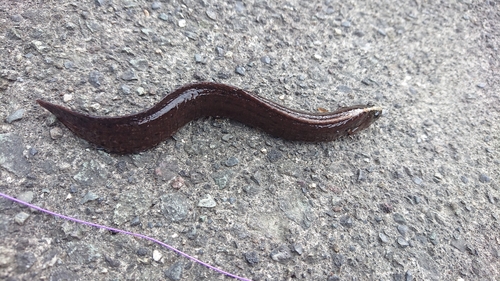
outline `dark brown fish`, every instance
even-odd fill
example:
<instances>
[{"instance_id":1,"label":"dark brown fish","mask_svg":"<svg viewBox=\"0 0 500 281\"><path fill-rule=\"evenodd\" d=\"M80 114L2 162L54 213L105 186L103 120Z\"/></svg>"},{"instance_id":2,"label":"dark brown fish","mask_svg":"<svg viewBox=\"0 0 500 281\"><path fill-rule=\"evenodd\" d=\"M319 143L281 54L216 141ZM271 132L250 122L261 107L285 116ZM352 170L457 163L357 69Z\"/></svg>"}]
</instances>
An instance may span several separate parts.
<instances>
[{"instance_id":1,"label":"dark brown fish","mask_svg":"<svg viewBox=\"0 0 500 281\"><path fill-rule=\"evenodd\" d=\"M171 136L180 128L190 121L209 116L224 118L229 118L260 129L274 136L289 140L315 142L330 141L342 136L353 134L367 127L381 116L382 108L373 106L363 105L341 108L334 112L324 113L308 113L294 110L284 107L264 98L240 89L227 85L207 82L187 85L169 94L160 102L150 109L136 114L117 117L102 117L85 115L45 101L37 100L39 104L53 114L66 126L78 136L108 151L121 154L139 152L153 147Z\"/></svg>"}]
</instances>

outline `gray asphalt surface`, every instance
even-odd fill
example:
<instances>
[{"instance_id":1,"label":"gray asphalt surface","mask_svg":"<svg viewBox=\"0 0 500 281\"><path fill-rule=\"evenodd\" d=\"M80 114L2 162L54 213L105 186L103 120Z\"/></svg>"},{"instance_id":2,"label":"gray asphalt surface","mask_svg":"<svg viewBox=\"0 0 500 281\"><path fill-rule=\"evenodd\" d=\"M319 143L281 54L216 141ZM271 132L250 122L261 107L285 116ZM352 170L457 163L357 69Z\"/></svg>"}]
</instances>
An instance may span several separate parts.
<instances>
[{"instance_id":1,"label":"gray asphalt surface","mask_svg":"<svg viewBox=\"0 0 500 281\"><path fill-rule=\"evenodd\" d=\"M53 211L78 218L152 236L224 270L255 280L500 280L500 192L498 183L500 172L500 59L500 4L495 1L317 1L172 1L159 2L118 0L74 1L6 1L0 2L0 191ZM383 117L364 132L336 141L316 144L284 141L234 121L209 118L191 122L168 140L144 153L123 156L108 154L79 139L34 101L41 98L89 114L108 116L130 114L149 108L172 90L195 81L216 81L249 90L290 108L314 112L323 107L332 111L341 106L371 103L384 107ZM227 278L150 242L63 221L0 199L0 280L221 280Z\"/></svg>"}]
</instances>

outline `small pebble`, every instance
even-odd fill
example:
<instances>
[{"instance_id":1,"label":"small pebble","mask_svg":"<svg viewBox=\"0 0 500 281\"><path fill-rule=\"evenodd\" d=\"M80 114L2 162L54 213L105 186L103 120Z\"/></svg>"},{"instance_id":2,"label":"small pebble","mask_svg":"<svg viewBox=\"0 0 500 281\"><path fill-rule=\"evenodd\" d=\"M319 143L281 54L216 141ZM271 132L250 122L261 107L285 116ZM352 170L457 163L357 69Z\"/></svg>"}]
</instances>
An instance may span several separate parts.
<instances>
[{"instance_id":1,"label":"small pebble","mask_svg":"<svg viewBox=\"0 0 500 281\"><path fill-rule=\"evenodd\" d=\"M146 248L139 248L136 253L139 256L146 256L148 253L148 249Z\"/></svg>"},{"instance_id":2,"label":"small pebble","mask_svg":"<svg viewBox=\"0 0 500 281\"><path fill-rule=\"evenodd\" d=\"M70 61L65 61L64 63L64 67L67 69L71 69L75 67L75 66L74 62Z\"/></svg>"},{"instance_id":3,"label":"small pebble","mask_svg":"<svg viewBox=\"0 0 500 281\"><path fill-rule=\"evenodd\" d=\"M223 79L228 79L230 78L230 74L225 72L219 72L218 74L218 78Z\"/></svg>"},{"instance_id":4,"label":"small pebble","mask_svg":"<svg viewBox=\"0 0 500 281\"><path fill-rule=\"evenodd\" d=\"M89 83L96 88L100 87L101 86L101 82L103 78L103 76L100 72L96 71L91 71L89 74Z\"/></svg>"},{"instance_id":5,"label":"small pebble","mask_svg":"<svg viewBox=\"0 0 500 281\"><path fill-rule=\"evenodd\" d=\"M11 20L15 22L21 22L23 19L21 15L17 14L11 16Z\"/></svg>"},{"instance_id":6,"label":"small pebble","mask_svg":"<svg viewBox=\"0 0 500 281\"><path fill-rule=\"evenodd\" d=\"M412 271L408 270L405 275L405 281L413 281L413 275Z\"/></svg>"},{"instance_id":7,"label":"small pebble","mask_svg":"<svg viewBox=\"0 0 500 281\"><path fill-rule=\"evenodd\" d=\"M22 225L24 224L27 219L28 219L30 215L29 214L24 212L21 212L15 215L14 220L17 224Z\"/></svg>"},{"instance_id":8,"label":"small pebble","mask_svg":"<svg viewBox=\"0 0 500 281\"><path fill-rule=\"evenodd\" d=\"M281 152L275 149L271 149L267 154L267 156L268 160L272 163L274 163L281 159L283 155L282 154Z\"/></svg>"},{"instance_id":9,"label":"small pebble","mask_svg":"<svg viewBox=\"0 0 500 281\"><path fill-rule=\"evenodd\" d=\"M231 140L233 137L231 134L225 134L221 137L222 139L222 140L226 141L226 142Z\"/></svg>"},{"instance_id":10,"label":"small pebble","mask_svg":"<svg viewBox=\"0 0 500 281\"><path fill-rule=\"evenodd\" d=\"M184 19L182 19L178 21L178 26L181 27L185 27L186 25L186 20Z\"/></svg>"},{"instance_id":11,"label":"small pebble","mask_svg":"<svg viewBox=\"0 0 500 281\"><path fill-rule=\"evenodd\" d=\"M245 253L244 254L245 260L252 266L253 266L259 263L260 260L259 257L258 253L254 251L249 252Z\"/></svg>"},{"instance_id":12,"label":"small pebble","mask_svg":"<svg viewBox=\"0 0 500 281\"><path fill-rule=\"evenodd\" d=\"M235 157L231 157L227 159L225 163L226 166L231 167L236 166L239 162L239 160Z\"/></svg>"},{"instance_id":13,"label":"small pebble","mask_svg":"<svg viewBox=\"0 0 500 281\"><path fill-rule=\"evenodd\" d=\"M488 199L491 204L495 204L495 197L490 193L487 194Z\"/></svg>"},{"instance_id":14,"label":"small pebble","mask_svg":"<svg viewBox=\"0 0 500 281\"><path fill-rule=\"evenodd\" d=\"M62 129L58 127L55 127L51 129L49 133L50 133L51 138L54 140L60 139L63 135L63 133Z\"/></svg>"},{"instance_id":15,"label":"small pebble","mask_svg":"<svg viewBox=\"0 0 500 281\"><path fill-rule=\"evenodd\" d=\"M205 61L202 55L200 54L195 54L194 57L196 63L199 63L204 64L205 62Z\"/></svg>"},{"instance_id":16,"label":"small pebble","mask_svg":"<svg viewBox=\"0 0 500 281\"><path fill-rule=\"evenodd\" d=\"M461 178L460 178L463 183L466 184L469 182L468 178L465 176L461 176Z\"/></svg>"},{"instance_id":17,"label":"small pebble","mask_svg":"<svg viewBox=\"0 0 500 281\"><path fill-rule=\"evenodd\" d=\"M394 213L393 218L396 223L402 224L406 224L406 222L404 218L401 214L397 213Z\"/></svg>"},{"instance_id":18,"label":"small pebble","mask_svg":"<svg viewBox=\"0 0 500 281\"><path fill-rule=\"evenodd\" d=\"M30 156L35 156L38 152L38 150L36 148L32 147L30 147L28 153L29 151Z\"/></svg>"},{"instance_id":19,"label":"small pebble","mask_svg":"<svg viewBox=\"0 0 500 281\"><path fill-rule=\"evenodd\" d=\"M198 207L211 208L215 207L217 205L213 197L212 196L208 194L205 198L200 200L198 204Z\"/></svg>"},{"instance_id":20,"label":"small pebble","mask_svg":"<svg viewBox=\"0 0 500 281\"><path fill-rule=\"evenodd\" d=\"M90 108L94 111L98 111L101 107L102 106L98 103L94 103L90 105Z\"/></svg>"},{"instance_id":21,"label":"small pebble","mask_svg":"<svg viewBox=\"0 0 500 281\"><path fill-rule=\"evenodd\" d=\"M422 185L423 184L423 180L422 179L418 177L414 177L413 180L414 183L418 185Z\"/></svg>"},{"instance_id":22,"label":"small pebble","mask_svg":"<svg viewBox=\"0 0 500 281\"><path fill-rule=\"evenodd\" d=\"M128 69L130 70L125 71L121 76L122 79L126 81L137 80L138 80L138 78L135 73L132 69Z\"/></svg>"},{"instance_id":23,"label":"small pebble","mask_svg":"<svg viewBox=\"0 0 500 281\"><path fill-rule=\"evenodd\" d=\"M216 19L217 21L217 15L213 10L209 9L206 11L206 15L211 19L215 21Z\"/></svg>"},{"instance_id":24,"label":"small pebble","mask_svg":"<svg viewBox=\"0 0 500 281\"><path fill-rule=\"evenodd\" d=\"M183 261L178 261L176 262L166 270L164 272L164 276L165 276L167 280L178 281L176 280L181 280L182 274L183 276L183 271L184 265Z\"/></svg>"},{"instance_id":25,"label":"small pebble","mask_svg":"<svg viewBox=\"0 0 500 281\"><path fill-rule=\"evenodd\" d=\"M179 189L185 185L185 183L184 178L183 178L180 176L175 176L171 183L169 184L175 189Z\"/></svg>"},{"instance_id":26,"label":"small pebble","mask_svg":"<svg viewBox=\"0 0 500 281\"><path fill-rule=\"evenodd\" d=\"M154 250L153 253L153 260L156 260L154 261L159 262L161 260L162 256L162 255L158 250Z\"/></svg>"},{"instance_id":27,"label":"small pebble","mask_svg":"<svg viewBox=\"0 0 500 281\"><path fill-rule=\"evenodd\" d=\"M159 19L164 21L168 21L169 18L167 14L163 13L160 13L158 17Z\"/></svg>"},{"instance_id":28,"label":"small pebble","mask_svg":"<svg viewBox=\"0 0 500 281\"><path fill-rule=\"evenodd\" d=\"M362 169L358 169L358 175L357 179L358 181L362 181L366 180L366 174Z\"/></svg>"},{"instance_id":29,"label":"small pebble","mask_svg":"<svg viewBox=\"0 0 500 281\"><path fill-rule=\"evenodd\" d=\"M22 119L25 111L24 109L19 109L15 111L6 118L5 121L10 124L11 123L18 120Z\"/></svg>"},{"instance_id":30,"label":"small pebble","mask_svg":"<svg viewBox=\"0 0 500 281\"><path fill-rule=\"evenodd\" d=\"M389 242L389 238L383 233L379 233L379 237L380 239L383 243L387 243Z\"/></svg>"},{"instance_id":31,"label":"small pebble","mask_svg":"<svg viewBox=\"0 0 500 281\"><path fill-rule=\"evenodd\" d=\"M398 231L401 235L406 236L406 235L409 230L408 226L404 225L398 225L397 227Z\"/></svg>"},{"instance_id":32,"label":"small pebble","mask_svg":"<svg viewBox=\"0 0 500 281\"><path fill-rule=\"evenodd\" d=\"M368 86L372 85L372 83L370 79L366 78L365 78L360 82L363 83L363 84Z\"/></svg>"},{"instance_id":33,"label":"small pebble","mask_svg":"<svg viewBox=\"0 0 500 281\"><path fill-rule=\"evenodd\" d=\"M293 244L293 250L300 255L302 255L303 251L303 246L299 244L295 244L294 246Z\"/></svg>"},{"instance_id":34,"label":"small pebble","mask_svg":"<svg viewBox=\"0 0 500 281\"><path fill-rule=\"evenodd\" d=\"M120 88L121 88L121 92L126 95L127 95L131 93L131 89L130 86L126 85L127 84L122 84Z\"/></svg>"},{"instance_id":35,"label":"small pebble","mask_svg":"<svg viewBox=\"0 0 500 281\"><path fill-rule=\"evenodd\" d=\"M242 76L244 76L246 72L246 69L245 68L241 66L237 66L235 70L236 73Z\"/></svg>"},{"instance_id":36,"label":"small pebble","mask_svg":"<svg viewBox=\"0 0 500 281\"><path fill-rule=\"evenodd\" d=\"M131 65L136 69L140 71L146 70L149 66L149 62L145 59L133 59L129 60L130 65Z\"/></svg>"},{"instance_id":37,"label":"small pebble","mask_svg":"<svg viewBox=\"0 0 500 281\"><path fill-rule=\"evenodd\" d=\"M217 54L217 56L222 57L226 56L225 55L225 50L223 46L216 46L215 50Z\"/></svg>"},{"instance_id":38,"label":"small pebble","mask_svg":"<svg viewBox=\"0 0 500 281\"><path fill-rule=\"evenodd\" d=\"M350 87L343 85L339 85L337 88L338 91L344 93L348 93L348 94L352 92L352 89Z\"/></svg>"},{"instance_id":39,"label":"small pebble","mask_svg":"<svg viewBox=\"0 0 500 281\"><path fill-rule=\"evenodd\" d=\"M19 73L15 71L11 70L4 70L0 71L0 77L4 78L11 81L17 81L19 78Z\"/></svg>"},{"instance_id":40,"label":"small pebble","mask_svg":"<svg viewBox=\"0 0 500 281\"><path fill-rule=\"evenodd\" d=\"M479 179L480 182L483 183L489 183L491 180L492 179L488 176L484 174L480 174Z\"/></svg>"},{"instance_id":41,"label":"small pebble","mask_svg":"<svg viewBox=\"0 0 500 281\"><path fill-rule=\"evenodd\" d=\"M478 83L477 86L478 88L482 88L481 89L486 87L486 83L482 82L480 83Z\"/></svg>"},{"instance_id":42,"label":"small pebble","mask_svg":"<svg viewBox=\"0 0 500 281\"><path fill-rule=\"evenodd\" d=\"M151 35L154 31L152 29L146 28L142 28L141 30L141 34L142 33L147 36Z\"/></svg>"},{"instance_id":43,"label":"small pebble","mask_svg":"<svg viewBox=\"0 0 500 281\"><path fill-rule=\"evenodd\" d=\"M403 237L398 237L397 239L397 243L402 247L406 247L410 245L409 244Z\"/></svg>"},{"instance_id":44,"label":"small pebble","mask_svg":"<svg viewBox=\"0 0 500 281\"><path fill-rule=\"evenodd\" d=\"M67 103L68 102L72 100L73 98L74 97L70 94L64 94L63 97L63 102Z\"/></svg>"},{"instance_id":45,"label":"small pebble","mask_svg":"<svg viewBox=\"0 0 500 281\"><path fill-rule=\"evenodd\" d=\"M284 245L277 247L270 252L269 257L273 260L279 262L284 262L291 259L292 258L292 254L289 249L288 246Z\"/></svg>"},{"instance_id":46,"label":"small pebble","mask_svg":"<svg viewBox=\"0 0 500 281\"><path fill-rule=\"evenodd\" d=\"M92 201L97 199L100 197L96 194L91 192L89 192L80 200L80 204L84 204L90 201Z\"/></svg>"},{"instance_id":47,"label":"small pebble","mask_svg":"<svg viewBox=\"0 0 500 281\"><path fill-rule=\"evenodd\" d=\"M261 58L261 62L265 63L266 64L270 64L271 62L271 58L269 56L265 56Z\"/></svg>"},{"instance_id":48,"label":"small pebble","mask_svg":"<svg viewBox=\"0 0 500 281\"><path fill-rule=\"evenodd\" d=\"M141 224L141 221L139 216L135 216L137 217L134 217L130 223L130 226L137 226Z\"/></svg>"},{"instance_id":49,"label":"small pebble","mask_svg":"<svg viewBox=\"0 0 500 281\"><path fill-rule=\"evenodd\" d=\"M340 224L344 226L345 227L349 228L353 227L353 219L349 216L347 215L340 218Z\"/></svg>"},{"instance_id":50,"label":"small pebble","mask_svg":"<svg viewBox=\"0 0 500 281\"><path fill-rule=\"evenodd\" d=\"M344 27L350 27L351 26L351 22L347 21L344 21L340 24Z\"/></svg>"},{"instance_id":51,"label":"small pebble","mask_svg":"<svg viewBox=\"0 0 500 281\"><path fill-rule=\"evenodd\" d=\"M157 10L161 8L161 3L159 2L153 2L151 6L151 7L153 10Z\"/></svg>"},{"instance_id":52,"label":"small pebble","mask_svg":"<svg viewBox=\"0 0 500 281\"><path fill-rule=\"evenodd\" d=\"M25 202L30 203L31 203L34 197L34 195L33 191L27 191L18 195L18 199Z\"/></svg>"}]
</instances>

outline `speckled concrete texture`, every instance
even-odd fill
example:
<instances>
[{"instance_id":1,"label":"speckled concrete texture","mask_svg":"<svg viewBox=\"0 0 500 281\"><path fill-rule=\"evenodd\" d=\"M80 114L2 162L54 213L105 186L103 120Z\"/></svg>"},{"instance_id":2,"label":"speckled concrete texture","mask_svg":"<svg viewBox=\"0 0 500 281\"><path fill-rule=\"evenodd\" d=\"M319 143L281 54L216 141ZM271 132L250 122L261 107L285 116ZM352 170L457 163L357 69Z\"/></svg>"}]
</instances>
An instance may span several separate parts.
<instances>
[{"instance_id":1,"label":"speckled concrete texture","mask_svg":"<svg viewBox=\"0 0 500 281\"><path fill-rule=\"evenodd\" d=\"M247 1L147 1L117 0L74 1L6 1L0 2L0 191L40 206L73 217L149 235L224 270L254 280L500 280L500 91L500 4L496 1ZM197 81L214 81L246 89L290 108L313 112L321 108L333 111L340 106L371 103L384 108L383 117L361 134L326 143L300 143L274 138L261 131L231 120L207 118L189 123L168 140L143 153L131 155L111 155L79 139L34 101L40 98L90 115L113 116L131 114L149 108L177 87ZM228 278L144 240L99 230L56 219L0 198L0 280L223 280Z\"/></svg>"}]
</instances>

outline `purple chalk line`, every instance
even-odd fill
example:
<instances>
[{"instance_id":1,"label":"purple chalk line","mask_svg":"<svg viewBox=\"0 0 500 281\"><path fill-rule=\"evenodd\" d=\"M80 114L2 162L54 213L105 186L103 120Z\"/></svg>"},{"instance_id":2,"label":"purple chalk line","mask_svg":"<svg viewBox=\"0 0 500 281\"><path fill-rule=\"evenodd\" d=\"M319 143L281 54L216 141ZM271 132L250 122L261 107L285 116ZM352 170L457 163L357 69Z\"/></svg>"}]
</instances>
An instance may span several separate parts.
<instances>
[{"instance_id":1,"label":"purple chalk line","mask_svg":"<svg viewBox=\"0 0 500 281\"><path fill-rule=\"evenodd\" d=\"M174 252L184 257L213 270L224 275L240 280L245 281L250 281L252 280L242 277L238 276L222 270L209 264L204 262L160 241L142 234L135 233L102 225L97 224L81 220L53 212L31 204L2 193L0 193L0 196L31 208L51 215L57 217L85 225L91 226L111 231L133 236L148 240L161 245Z\"/></svg>"}]
</instances>

